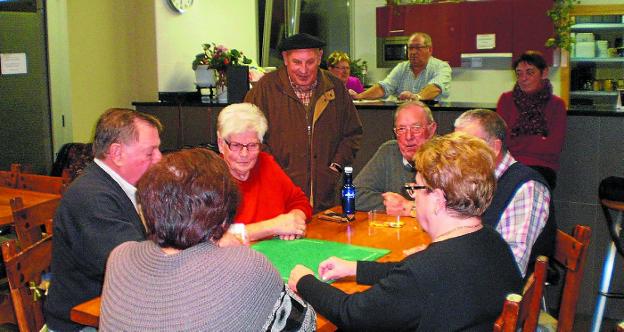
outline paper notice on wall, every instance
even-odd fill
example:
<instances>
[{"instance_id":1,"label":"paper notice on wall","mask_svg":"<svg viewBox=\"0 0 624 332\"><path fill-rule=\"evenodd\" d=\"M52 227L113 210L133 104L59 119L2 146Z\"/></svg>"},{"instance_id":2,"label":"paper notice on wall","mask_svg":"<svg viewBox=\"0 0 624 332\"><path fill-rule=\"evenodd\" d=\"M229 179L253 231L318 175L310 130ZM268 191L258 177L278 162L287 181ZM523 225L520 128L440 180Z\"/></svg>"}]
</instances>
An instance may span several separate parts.
<instances>
[{"instance_id":1,"label":"paper notice on wall","mask_svg":"<svg viewBox=\"0 0 624 332\"><path fill-rule=\"evenodd\" d=\"M476 39L476 49L480 50L483 49L494 49L496 46L496 35L494 34L477 34Z\"/></svg>"},{"instance_id":2,"label":"paper notice on wall","mask_svg":"<svg viewBox=\"0 0 624 332\"><path fill-rule=\"evenodd\" d=\"M0 74L2 75L27 74L27 68L26 53L0 53Z\"/></svg>"}]
</instances>

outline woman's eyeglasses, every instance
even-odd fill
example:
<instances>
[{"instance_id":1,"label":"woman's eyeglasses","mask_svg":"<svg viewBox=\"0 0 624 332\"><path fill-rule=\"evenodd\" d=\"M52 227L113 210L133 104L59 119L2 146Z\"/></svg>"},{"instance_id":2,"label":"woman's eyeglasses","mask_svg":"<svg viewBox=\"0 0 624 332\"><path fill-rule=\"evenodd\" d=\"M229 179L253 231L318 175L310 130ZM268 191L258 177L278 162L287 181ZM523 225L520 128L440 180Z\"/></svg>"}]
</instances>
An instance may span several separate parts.
<instances>
[{"instance_id":1,"label":"woman's eyeglasses","mask_svg":"<svg viewBox=\"0 0 624 332\"><path fill-rule=\"evenodd\" d=\"M261 143L256 142L256 143L241 144L241 143L233 142L229 142L229 141L224 139L224 141L228 147L232 152L239 152L244 148L246 148L248 152L256 152L260 150Z\"/></svg>"},{"instance_id":2,"label":"woman's eyeglasses","mask_svg":"<svg viewBox=\"0 0 624 332\"><path fill-rule=\"evenodd\" d=\"M336 70L346 71L350 69L350 67L348 66L330 66L333 68L338 69Z\"/></svg>"},{"instance_id":3,"label":"woman's eyeglasses","mask_svg":"<svg viewBox=\"0 0 624 332\"><path fill-rule=\"evenodd\" d=\"M427 186L421 185L419 185L415 183L405 183L404 186L404 188L409 196L412 197L414 196L416 191L419 190L430 190L431 188Z\"/></svg>"}]
</instances>

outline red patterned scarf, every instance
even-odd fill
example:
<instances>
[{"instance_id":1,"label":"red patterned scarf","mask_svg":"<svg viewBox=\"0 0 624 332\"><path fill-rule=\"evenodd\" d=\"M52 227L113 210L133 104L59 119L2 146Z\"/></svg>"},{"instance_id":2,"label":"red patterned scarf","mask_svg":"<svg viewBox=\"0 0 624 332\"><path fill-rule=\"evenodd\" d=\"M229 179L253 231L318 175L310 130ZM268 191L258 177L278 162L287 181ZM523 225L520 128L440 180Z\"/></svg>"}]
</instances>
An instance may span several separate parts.
<instances>
[{"instance_id":1,"label":"red patterned scarf","mask_svg":"<svg viewBox=\"0 0 624 332\"><path fill-rule=\"evenodd\" d=\"M552 95L552 86L549 80L545 78L541 89L533 93L528 94L521 90L518 84L515 84L512 94L514 102L519 110L519 118L516 124L511 130L511 137L537 135L548 136L548 129L546 120L544 115L543 110L550 99Z\"/></svg>"}]
</instances>

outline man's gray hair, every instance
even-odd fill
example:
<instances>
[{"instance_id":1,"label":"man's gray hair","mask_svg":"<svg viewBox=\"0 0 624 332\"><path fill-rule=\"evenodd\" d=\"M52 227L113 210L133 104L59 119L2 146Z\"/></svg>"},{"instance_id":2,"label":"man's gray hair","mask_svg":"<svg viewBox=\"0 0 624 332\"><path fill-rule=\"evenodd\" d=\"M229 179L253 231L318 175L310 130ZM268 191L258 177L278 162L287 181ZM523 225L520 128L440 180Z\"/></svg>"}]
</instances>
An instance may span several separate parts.
<instances>
[{"instance_id":1,"label":"man's gray hair","mask_svg":"<svg viewBox=\"0 0 624 332\"><path fill-rule=\"evenodd\" d=\"M425 113L427 120L427 124L435 123L432 113L431 109L425 104L419 101L409 101L402 104L398 107L394 113L394 122L395 124L399 113L404 109L413 107L417 107L422 109Z\"/></svg>"},{"instance_id":2,"label":"man's gray hair","mask_svg":"<svg viewBox=\"0 0 624 332\"><path fill-rule=\"evenodd\" d=\"M506 153L507 149L505 143L507 126L504 120L494 111L485 109L472 109L463 113L455 120L454 125L455 128L460 127L465 127L468 123L472 123L478 121L484 131L488 136L488 140L494 138L499 139L502 143L502 151Z\"/></svg>"},{"instance_id":3,"label":"man's gray hair","mask_svg":"<svg viewBox=\"0 0 624 332\"><path fill-rule=\"evenodd\" d=\"M236 104L232 104L226 107L219 113L217 121L217 132L219 137L226 139L233 134L239 134L248 131L254 131L257 133L259 141L263 142L263 137L268 128L268 123L265 116L256 105L249 103L238 103Z\"/></svg>"},{"instance_id":4,"label":"man's gray hair","mask_svg":"<svg viewBox=\"0 0 624 332\"><path fill-rule=\"evenodd\" d=\"M412 34L409 39L412 39L418 36L422 37L424 40L425 46L432 46L432 40L429 34L422 32L416 32Z\"/></svg>"}]
</instances>

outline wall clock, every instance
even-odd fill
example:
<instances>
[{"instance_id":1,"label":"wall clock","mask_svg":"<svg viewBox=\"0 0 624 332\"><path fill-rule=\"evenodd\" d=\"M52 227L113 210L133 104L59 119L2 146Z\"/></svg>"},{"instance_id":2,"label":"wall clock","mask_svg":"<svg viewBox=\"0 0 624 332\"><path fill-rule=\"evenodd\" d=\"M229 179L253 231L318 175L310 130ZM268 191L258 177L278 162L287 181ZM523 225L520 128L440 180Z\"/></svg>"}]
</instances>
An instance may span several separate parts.
<instances>
[{"instance_id":1,"label":"wall clock","mask_svg":"<svg viewBox=\"0 0 624 332\"><path fill-rule=\"evenodd\" d=\"M193 0L167 0L167 2L172 9L181 14L182 14L187 10L193 5Z\"/></svg>"}]
</instances>

